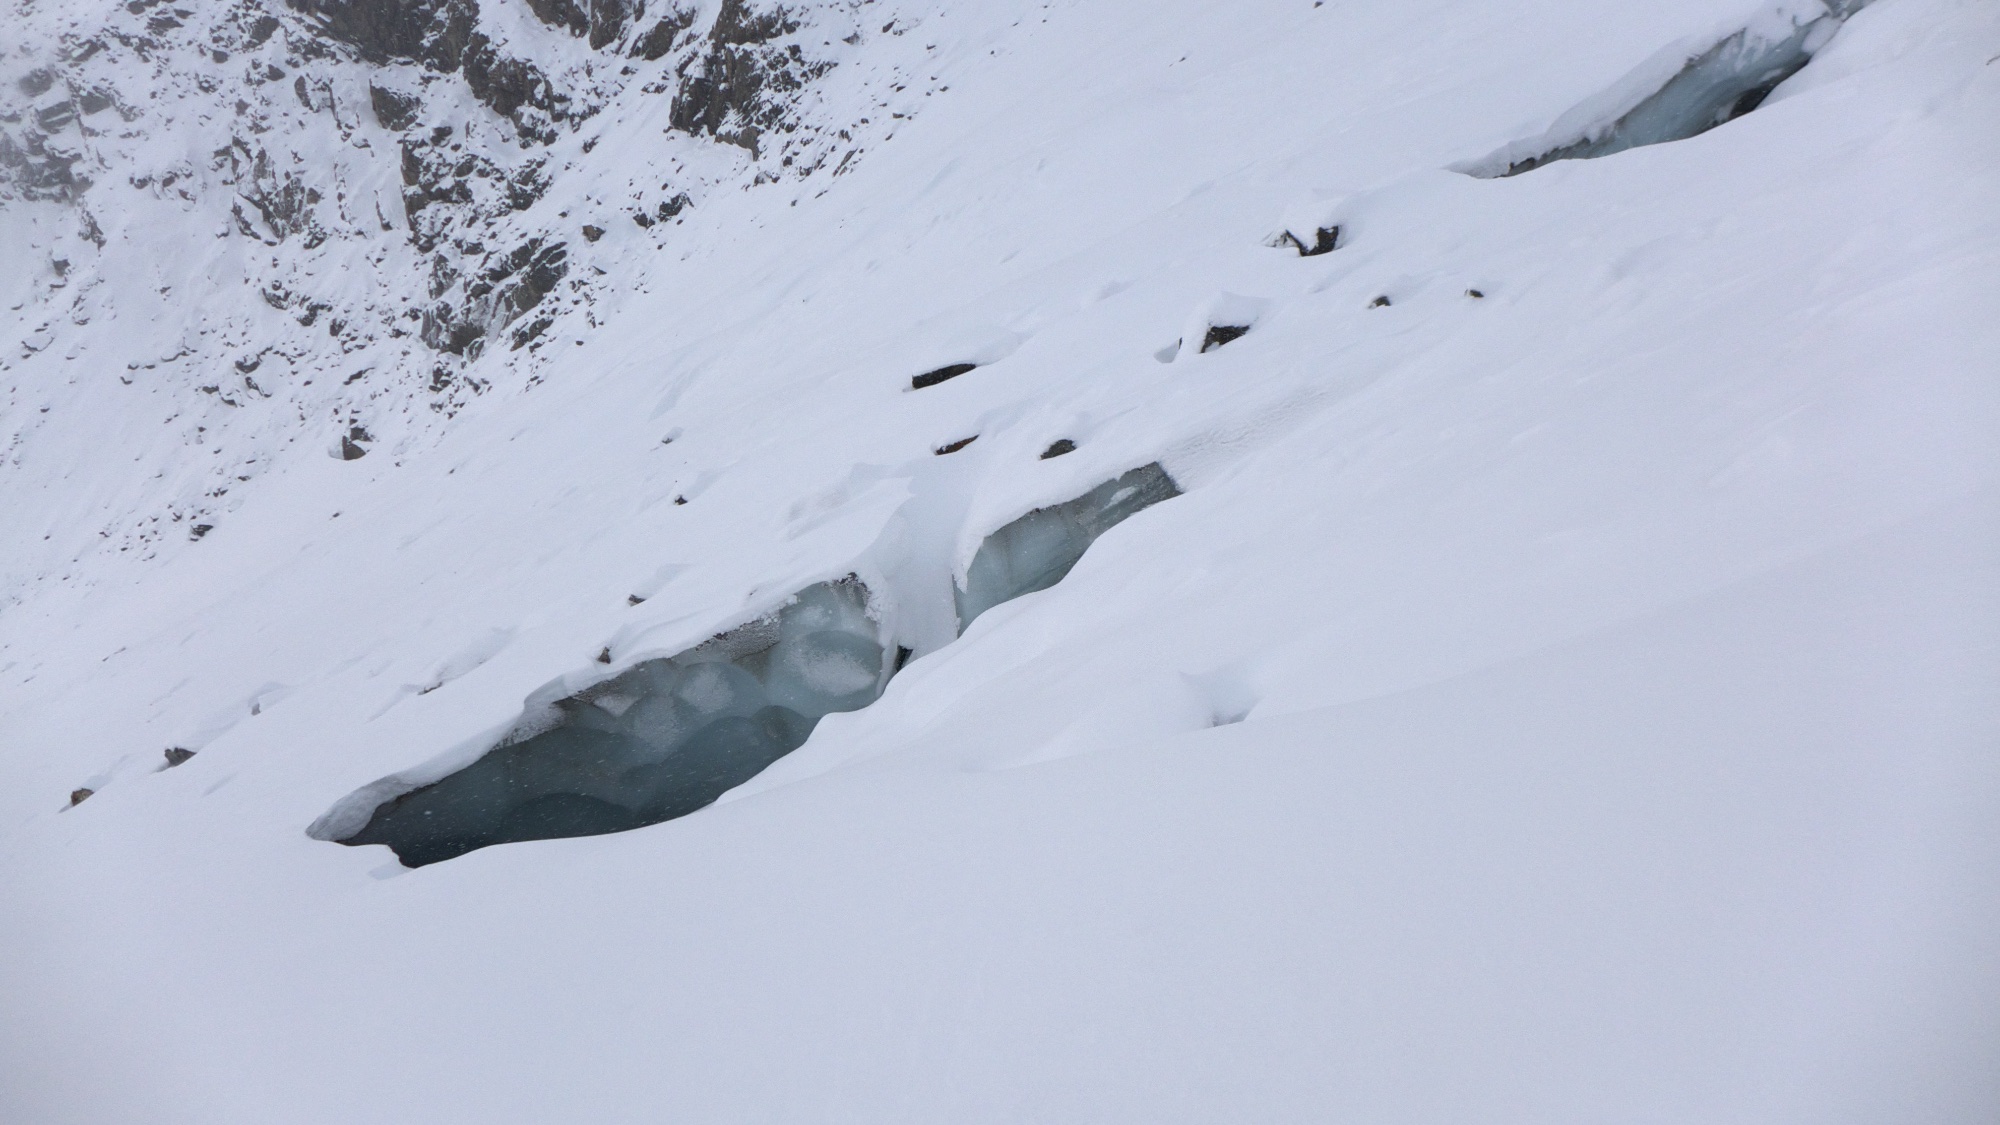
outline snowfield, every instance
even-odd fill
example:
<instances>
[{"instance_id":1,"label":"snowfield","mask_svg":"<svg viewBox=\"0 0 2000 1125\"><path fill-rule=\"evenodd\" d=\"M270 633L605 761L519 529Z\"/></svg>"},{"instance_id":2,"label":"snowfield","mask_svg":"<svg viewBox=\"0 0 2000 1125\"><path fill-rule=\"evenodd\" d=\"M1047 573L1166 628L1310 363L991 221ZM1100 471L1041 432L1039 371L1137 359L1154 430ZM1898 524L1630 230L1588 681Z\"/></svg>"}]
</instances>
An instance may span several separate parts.
<instances>
[{"instance_id":1,"label":"snowfield","mask_svg":"<svg viewBox=\"0 0 2000 1125\"><path fill-rule=\"evenodd\" d=\"M76 199L0 197L0 1051L0 1121L25 1125L688 1122L1982 1125L2000 1117L2000 7L1984 0L1687 0L1659 6L1560 0L797 1L792 14L830 61L764 137L679 127L654 83L681 55L614 69L510 0L486 0L481 26L550 75L591 75L594 117L506 117L404 64L327 54L331 108L294 114L302 170L380 184L390 218L314 248L228 219L243 190L218 180L173 208L134 201L130 169L180 128L149 119ZM500 844L412 870L382 846L340 846L383 799L453 774L545 706L780 610L794 593L855 574L883 643L911 650L873 704L826 715L799 749L694 814L616 834ZM468 233L437 293L387 155L410 143L358 107L377 69L506 161L548 159L547 188L520 212L452 211L453 229L566 241L566 274L543 303L455 354L400 326L480 308ZM1060 582L959 622L954 596L993 531L1156 461L1181 491L1110 527ZM1753 44L1796 35L1811 58L1733 120L1692 137L1498 175L1526 156L1601 137L1682 67L1743 30ZM15 0L2 78L14 83L91 14ZM261 287L350 291L365 337L305 336ZM166 69L131 85L194 100ZM693 202L655 220L662 180ZM706 0L687 33L721 38ZM504 335L547 314L532 347Z\"/></svg>"}]
</instances>

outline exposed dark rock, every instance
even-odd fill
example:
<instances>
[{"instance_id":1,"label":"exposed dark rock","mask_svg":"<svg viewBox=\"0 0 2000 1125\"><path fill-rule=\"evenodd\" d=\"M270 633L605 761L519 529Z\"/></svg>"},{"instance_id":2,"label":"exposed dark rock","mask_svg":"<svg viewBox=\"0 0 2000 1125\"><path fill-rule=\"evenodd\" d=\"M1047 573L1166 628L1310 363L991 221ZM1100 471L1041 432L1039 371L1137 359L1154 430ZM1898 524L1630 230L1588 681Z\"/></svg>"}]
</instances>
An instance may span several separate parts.
<instances>
[{"instance_id":1,"label":"exposed dark rock","mask_svg":"<svg viewBox=\"0 0 2000 1125\"><path fill-rule=\"evenodd\" d=\"M603 237L606 232L603 228L586 223L582 228L582 234L586 241L594 243Z\"/></svg>"},{"instance_id":2,"label":"exposed dark rock","mask_svg":"<svg viewBox=\"0 0 2000 1125\"><path fill-rule=\"evenodd\" d=\"M474 32L469 36L462 58L462 73L468 87L476 98L501 115L510 118L523 139L545 144L553 142L557 135L550 123L565 118L568 98L558 93L537 68L527 61L502 54L485 35Z\"/></svg>"},{"instance_id":3,"label":"exposed dark rock","mask_svg":"<svg viewBox=\"0 0 2000 1125\"><path fill-rule=\"evenodd\" d=\"M947 455L959 451L977 440L978 435L973 435L944 445L934 449L934 455Z\"/></svg>"},{"instance_id":4,"label":"exposed dark rock","mask_svg":"<svg viewBox=\"0 0 2000 1125\"><path fill-rule=\"evenodd\" d=\"M167 768L176 767L192 759L196 752L182 747L169 747L163 750Z\"/></svg>"},{"instance_id":5,"label":"exposed dark rock","mask_svg":"<svg viewBox=\"0 0 2000 1125\"><path fill-rule=\"evenodd\" d=\"M528 344L543 334L555 322L553 317L541 316L515 330L511 336L511 348L516 350Z\"/></svg>"},{"instance_id":6,"label":"exposed dark rock","mask_svg":"<svg viewBox=\"0 0 2000 1125\"><path fill-rule=\"evenodd\" d=\"M347 434L342 436L340 443L340 460L351 461L360 459L368 453L364 444L373 440L367 429L359 425L353 425Z\"/></svg>"},{"instance_id":7,"label":"exposed dark rock","mask_svg":"<svg viewBox=\"0 0 2000 1125\"><path fill-rule=\"evenodd\" d=\"M1368 308L1388 307L1392 305L1391 299L1386 295L1378 295L1368 304Z\"/></svg>"},{"instance_id":8,"label":"exposed dark rock","mask_svg":"<svg viewBox=\"0 0 2000 1125\"><path fill-rule=\"evenodd\" d=\"M569 31L572 35L587 35L592 49L601 49L623 34L629 21L637 13L631 0L527 0L528 5L543 23ZM643 3L636 8L643 12Z\"/></svg>"},{"instance_id":9,"label":"exposed dark rock","mask_svg":"<svg viewBox=\"0 0 2000 1125\"><path fill-rule=\"evenodd\" d=\"M39 97L53 87L57 74L53 68L43 67L32 71L17 82L18 87L23 94L31 98Z\"/></svg>"},{"instance_id":10,"label":"exposed dark rock","mask_svg":"<svg viewBox=\"0 0 2000 1125\"><path fill-rule=\"evenodd\" d=\"M977 364L969 363L957 363L938 368L913 377L911 383L912 389L923 389L957 377L976 369Z\"/></svg>"},{"instance_id":11,"label":"exposed dark rock","mask_svg":"<svg viewBox=\"0 0 2000 1125\"><path fill-rule=\"evenodd\" d=\"M90 187L91 179L75 172L73 167L82 161L83 153L49 146L47 137L33 129L27 129L18 144L8 132L0 130L0 177L10 183L23 199L71 202Z\"/></svg>"},{"instance_id":12,"label":"exposed dark rock","mask_svg":"<svg viewBox=\"0 0 2000 1125\"><path fill-rule=\"evenodd\" d=\"M526 0L528 7L545 24L568 31L574 35L583 35L589 29L589 17L582 5L573 0Z\"/></svg>"},{"instance_id":13,"label":"exposed dark rock","mask_svg":"<svg viewBox=\"0 0 2000 1125\"><path fill-rule=\"evenodd\" d=\"M712 42L719 45L740 45L762 43L797 30L800 25L784 8L774 5L763 11L753 11L748 0L723 0L710 36Z\"/></svg>"},{"instance_id":14,"label":"exposed dark rock","mask_svg":"<svg viewBox=\"0 0 2000 1125\"><path fill-rule=\"evenodd\" d=\"M94 790L86 787L72 790L69 797L69 803L72 808L94 795Z\"/></svg>"},{"instance_id":15,"label":"exposed dark rock","mask_svg":"<svg viewBox=\"0 0 2000 1125\"><path fill-rule=\"evenodd\" d=\"M377 120L384 128L397 132L405 131L414 124L421 107L421 99L415 95L396 92L371 83L369 88L371 107Z\"/></svg>"},{"instance_id":16,"label":"exposed dark rock","mask_svg":"<svg viewBox=\"0 0 2000 1125\"><path fill-rule=\"evenodd\" d=\"M485 335L485 327L477 322L460 318L458 310L447 304L441 303L425 310L422 315L419 336L424 343L435 350L464 357Z\"/></svg>"},{"instance_id":17,"label":"exposed dark rock","mask_svg":"<svg viewBox=\"0 0 2000 1125\"><path fill-rule=\"evenodd\" d=\"M248 143L238 137L232 144L213 153L214 168L223 174L223 182L235 186L238 201L231 208L239 232L269 243L278 243L296 234L303 235L306 249L320 245L328 237L311 212L321 196L294 171L279 173L265 148L252 152Z\"/></svg>"},{"instance_id":18,"label":"exposed dark rock","mask_svg":"<svg viewBox=\"0 0 2000 1125\"><path fill-rule=\"evenodd\" d=\"M512 310L509 321L539 303L567 273L567 243L557 243L544 247L539 239L532 239L513 251L484 276L493 282L518 273L517 282L503 291L503 300Z\"/></svg>"},{"instance_id":19,"label":"exposed dark rock","mask_svg":"<svg viewBox=\"0 0 2000 1125\"><path fill-rule=\"evenodd\" d=\"M355 47L365 60L378 63L396 60L421 62L432 69L447 72L458 69L478 21L476 0L288 0L289 5L313 18L320 34Z\"/></svg>"},{"instance_id":20,"label":"exposed dark rock","mask_svg":"<svg viewBox=\"0 0 2000 1125\"><path fill-rule=\"evenodd\" d=\"M782 7L753 12L746 0L725 0L709 38L709 48L686 73L669 113L671 126L692 134L706 134L757 152L763 134L790 126L785 97L830 68L832 63L807 61L797 44L780 47L769 41L797 30L799 25Z\"/></svg>"},{"instance_id":21,"label":"exposed dark rock","mask_svg":"<svg viewBox=\"0 0 2000 1125\"><path fill-rule=\"evenodd\" d=\"M509 252L490 256L480 274L466 285L462 308L441 301L423 313L420 336L433 349L457 355L475 355L474 346L492 332L502 330L540 303L567 274L567 243L544 244L541 239L531 239ZM522 347L554 322L546 318L513 335L513 347ZM441 288L447 288L456 281L446 279Z\"/></svg>"},{"instance_id":22,"label":"exposed dark rock","mask_svg":"<svg viewBox=\"0 0 2000 1125\"><path fill-rule=\"evenodd\" d=\"M1486 295L1481 290L1474 288L1470 288L1465 291L1465 295L1470 298L1481 299Z\"/></svg>"},{"instance_id":23,"label":"exposed dark rock","mask_svg":"<svg viewBox=\"0 0 2000 1125\"><path fill-rule=\"evenodd\" d=\"M1065 438L1055 441L1039 455L1039 459L1050 459L1062 456L1075 451L1077 446L1073 440Z\"/></svg>"},{"instance_id":24,"label":"exposed dark rock","mask_svg":"<svg viewBox=\"0 0 2000 1125\"><path fill-rule=\"evenodd\" d=\"M551 182L543 161L537 160L522 166L507 178L506 186L508 207L514 211L525 211L545 194Z\"/></svg>"},{"instance_id":25,"label":"exposed dark rock","mask_svg":"<svg viewBox=\"0 0 2000 1125\"><path fill-rule=\"evenodd\" d=\"M631 18L636 14L630 0L590 0L588 42L593 49L602 49L623 34Z\"/></svg>"},{"instance_id":26,"label":"exposed dark rock","mask_svg":"<svg viewBox=\"0 0 2000 1125\"><path fill-rule=\"evenodd\" d=\"M76 108L72 102L65 100L36 110L34 114L36 125L45 132L53 134L62 131L76 120Z\"/></svg>"},{"instance_id":27,"label":"exposed dark rock","mask_svg":"<svg viewBox=\"0 0 2000 1125\"><path fill-rule=\"evenodd\" d=\"M1206 332L1199 351L1203 353L1223 346L1247 334L1250 330L1250 325L1211 325Z\"/></svg>"},{"instance_id":28,"label":"exposed dark rock","mask_svg":"<svg viewBox=\"0 0 2000 1125\"><path fill-rule=\"evenodd\" d=\"M668 12L635 43L631 55L650 61L663 57L673 49L679 34L685 31L692 23L697 13L694 9L677 9Z\"/></svg>"},{"instance_id":29,"label":"exposed dark rock","mask_svg":"<svg viewBox=\"0 0 2000 1125\"><path fill-rule=\"evenodd\" d=\"M1314 234L1314 241L1309 245L1292 231L1286 231L1281 237L1281 242L1293 246L1301 257L1317 256L1328 253L1337 248L1341 229L1338 225L1317 228Z\"/></svg>"},{"instance_id":30,"label":"exposed dark rock","mask_svg":"<svg viewBox=\"0 0 2000 1125\"><path fill-rule=\"evenodd\" d=\"M214 529L213 525L204 523L197 523L190 528L190 539L199 540Z\"/></svg>"}]
</instances>

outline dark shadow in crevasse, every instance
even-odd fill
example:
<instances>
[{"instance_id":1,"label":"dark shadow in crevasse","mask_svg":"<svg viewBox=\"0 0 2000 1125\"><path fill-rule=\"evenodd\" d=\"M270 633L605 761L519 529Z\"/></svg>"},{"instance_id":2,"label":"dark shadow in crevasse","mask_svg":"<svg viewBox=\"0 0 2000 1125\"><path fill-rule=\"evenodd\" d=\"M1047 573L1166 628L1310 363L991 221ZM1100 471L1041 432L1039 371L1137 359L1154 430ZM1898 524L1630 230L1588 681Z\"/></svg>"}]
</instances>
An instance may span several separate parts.
<instances>
[{"instance_id":1,"label":"dark shadow in crevasse","mask_svg":"<svg viewBox=\"0 0 2000 1125\"><path fill-rule=\"evenodd\" d=\"M501 745L458 772L380 803L360 830L338 838L345 845L386 844L406 866L422 866L498 843L618 832L686 815L705 806L804 743L821 716L864 707L878 696L890 673L864 585L853 576L805 589L778 612L725 633L678 656L641 663L612 679L558 702L521 724Z\"/></svg>"},{"instance_id":2,"label":"dark shadow in crevasse","mask_svg":"<svg viewBox=\"0 0 2000 1125\"><path fill-rule=\"evenodd\" d=\"M870 612L870 590L856 575L803 589L778 610L671 657L645 661L580 692L531 709L493 749L460 770L423 785L387 777L347 797L311 827L309 835L350 845L386 844L409 868L440 862L494 844L612 833L670 820L700 810L805 743L821 717L868 706L913 656ZM954 590L961 627L992 605L1053 585L1065 576L1099 535L1147 506L1180 493L1157 462L1128 472L1070 501L1030 512L989 535L971 562L964 589Z\"/></svg>"},{"instance_id":3,"label":"dark shadow in crevasse","mask_svg":"<svg viewBox=\"0 0 2000 1125\"><path fill-rule=\"evenodd\" d=\"M1664 85L1617 116L1578 135L1544 137L1540 142L1513 146L1457 170L1486 179L1516 175L1559 161L1602 157L1629 149L1690 138L1756 110L1779 85L1802 69L1844 20L1863 7L1869 0L1826 0L1823 13L1814 18L1793 20L1779 32L1759 27L1740 30L1687 61Z\"/></svg>"}]
</instances>

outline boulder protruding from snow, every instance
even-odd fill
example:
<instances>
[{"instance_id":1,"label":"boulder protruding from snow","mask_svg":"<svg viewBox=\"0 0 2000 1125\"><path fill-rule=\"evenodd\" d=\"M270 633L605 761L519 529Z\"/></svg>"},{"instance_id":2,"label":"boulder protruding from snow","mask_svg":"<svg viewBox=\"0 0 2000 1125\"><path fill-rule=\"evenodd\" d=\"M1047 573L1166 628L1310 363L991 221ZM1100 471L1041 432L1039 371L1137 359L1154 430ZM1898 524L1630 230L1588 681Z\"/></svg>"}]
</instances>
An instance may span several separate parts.
<instances>
[{"instance_id":1,"label":"boulder protruding from snow","mask_svg":"<svg viewBox=\"0 0 2000 1125\"><path fill-rule=\"evenodd\" d=\"M1219 348L1247 334L1250 330L1251 325L1218 324L1209 326L1203 338L1199 351L1203 353Z\"/></svg>"},{"instance_id":2,"label":"boulder protruding from snow","mask_svg":"<svg viewBox=\"0 0 2000 1125\"><path fill-rule=\"evenodd\" d=\"M976 369L978 365L974 363L954 363L928 371L913 377L911 381L911 389L923 389L949 380Z\"/></svg>"},{"instance_id":3,"label":"boulder protruding from snow","mask_svg":"<svg viewBox=\"0 0 2000 1125\"><path fill-rule=\"evenodd\" d=\"M416 95L397 92L371 83L369 89L371 109L378 123L392 132L402 132L414 125L421 108L421 99Z\"/></svg>"},{"instance_id":4,"label":"boulder protruding from snow","mask_svg":"<svg viewBox=\"0 0 2000 1125\"><path fill-rule=\"evenodd\" d=\"M1313 230L1310 243L1292 230L1286 230L1280 237L1280 243L1295 248L1301 257L1319 256L1330 252L1339 247L1340 227L1335 225L1317 227Z\"/></svg>"}]
</instances>

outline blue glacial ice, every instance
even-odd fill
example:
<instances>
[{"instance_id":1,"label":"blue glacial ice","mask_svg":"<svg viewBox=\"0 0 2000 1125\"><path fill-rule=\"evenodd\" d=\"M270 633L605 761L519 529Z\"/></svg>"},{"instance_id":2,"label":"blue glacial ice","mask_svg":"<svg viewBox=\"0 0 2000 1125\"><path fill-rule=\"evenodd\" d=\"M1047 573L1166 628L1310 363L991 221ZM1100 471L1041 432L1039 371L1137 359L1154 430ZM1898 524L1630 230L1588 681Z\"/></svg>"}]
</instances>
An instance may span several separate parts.
<instances>
[{"instance_id":1,"label":"blue glacial ice","mask_svg":"<svg viewBox=\"0 0 2000 1125\"><path fill-rule=\"evenodd\" d=\"M684 816L706 806L805 743L821 717L871 705L912 653L892 640L870 608L870 590L857 576L803 589L778 610L673 656L639 663L602 682L529 712L493 749L460 770L415 788L388 778L351 796L314 827L313 834L349 845L387 844L408 867L424 866L496 844L619 832ZM954 587L960 630L988 607L1059 582L1100 534L1140 510L1180 492L1157 462L1128 472L1071 501L1030 512L988 536L974 557L963 589Z\"/></svg>"},{"instance_id":2,"label":"blue glacial ice","mask_svg":"<svg viewBox=\"0 0 2000 1125\"><path fill-rule=\"evenodd\" d=\"M1767 11L1763 18L1686 60L1670 78L1628 108L1597 116L1578 108L1541 139L1514 144L1459 170L1487 178L1517 175L1560 160L1599 158L1629 149L1690 138L1755 110L1782 83L1803 68L1846 18L1863 7L1868 0L1830 0L1790 11L1791 4ZM1573 121L1596 116L1579 129Z\"/></svg>"},{"instance_id":3,"label":"blue glacial ice","mask_svg":"<svg viewBox=\"0 0 2000 1125\"><path fill-rule=\"evenodd\" d=\"M1179 488L1157 462L1127 472L1070 501L1031 511L988 535L975 554L961 585L954 590L960 633L992 606L1056 585L1070 571L1097 538L1112 527L1149 506L1180 494Z\"/></svg>"},{"instance_id":4,"label":"blue glacial ice","mask_svg":"<svg viewBox=\"0 0 2000 1125\"><path fill-rule=\"evenodd\" d=\"M703 807L804 743L821 716L865 707L879 695L889 672L864 583L853 577L806 588L778 612L725 633L676 656L639 663L616 677L554 704L464 769L377 806L365 825L340 843L389 845L406 866L422 866L498 843L617 832L678 817Z\"/></svg>"}]
</instances>

